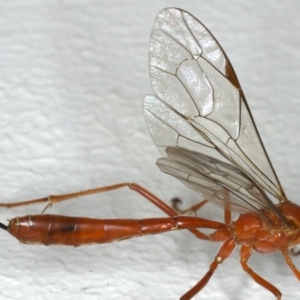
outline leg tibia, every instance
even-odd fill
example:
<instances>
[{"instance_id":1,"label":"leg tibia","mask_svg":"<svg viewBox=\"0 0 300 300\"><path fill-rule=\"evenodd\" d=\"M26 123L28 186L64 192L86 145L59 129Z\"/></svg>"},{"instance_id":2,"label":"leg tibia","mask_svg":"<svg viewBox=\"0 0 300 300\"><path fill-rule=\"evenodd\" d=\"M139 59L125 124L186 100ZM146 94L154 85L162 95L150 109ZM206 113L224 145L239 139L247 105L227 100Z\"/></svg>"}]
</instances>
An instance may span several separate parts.
<instances>
[{"instance_id":1,"label":"leg tibia","mask_svg":"<svg viewBox=\"0 0 300 300\"><path fill-rule=\"evenodd\" d=\"M240 254L240 260L243 270L249 274L253 279L253 280L266 289L273 293L276 298L277 296L277 300L281 300L281 292L274 286L256 273L251 269L247 263L247 262L251 255L252 251L253 250L249 247L244 245L241 247Z\"/></svg>"},{"instance_id":2,"label":"leg tibia","mask_svg":"<svg viewBox=\"0 0 300 300\"><path fill-rule=\"evenodd\" d=\"M230 238L224 242L215 258L215 259L211 264L209 269L205 275L203 277L196 285L180 298L180 300L189 300L196 295L199 291L203 289L210 279L220 263L221 263L228 257L229 257L235 248L235 242Z\"/></svg>"}]
</instances>

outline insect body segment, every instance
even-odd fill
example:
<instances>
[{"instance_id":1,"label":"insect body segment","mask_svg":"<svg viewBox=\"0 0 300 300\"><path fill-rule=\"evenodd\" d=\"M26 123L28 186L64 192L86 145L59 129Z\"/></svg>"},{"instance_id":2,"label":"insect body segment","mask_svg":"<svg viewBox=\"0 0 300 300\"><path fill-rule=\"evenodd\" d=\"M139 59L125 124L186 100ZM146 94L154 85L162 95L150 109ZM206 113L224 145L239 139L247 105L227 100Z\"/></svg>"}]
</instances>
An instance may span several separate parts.
<instances>
[{"instance_id":1,"label":"insect body segment","mask_svg":"<svg viewBox=\"0 0 300 300\"><path fill-rule=\"evenodd\" d=\"M233 224L233 232L235 243L250 246L253 250L262 254L266 254L278 251L286 247L290 247L300 243L300 233L299 229L300 213L300 206L291 202L287 201L278 205L279 210L290 219L289 227L284 223L275 215L269 215L269 217L272 221L273 226L268 222L251 213L241 214L237 220ZM285 213L291 210L294 212L294 216Z\"/></svg>"},{"instance_id":2,"label":"insect body segment","mask_svg":"<svg viewBox=\"0 0 300 300\"><path fill-rule=\"evenodd\" d=\"M8 232L15 237L21 242L28 244L59 245L72 246L80 246L88 244L103 243L109 243L115 241L151 234L156 234L174 230L178 230L194 228L226 229L226 225L218 222L187 216L178 216L171 218L160 218L142 219L138 220L134 219L97 219L78 217L73 217L43 214L45 215L35 215L18 217L9 221L7 228ZM226 235L222 230L223 240L231 234L227 230Z\"/></svg>"}]
</instances>

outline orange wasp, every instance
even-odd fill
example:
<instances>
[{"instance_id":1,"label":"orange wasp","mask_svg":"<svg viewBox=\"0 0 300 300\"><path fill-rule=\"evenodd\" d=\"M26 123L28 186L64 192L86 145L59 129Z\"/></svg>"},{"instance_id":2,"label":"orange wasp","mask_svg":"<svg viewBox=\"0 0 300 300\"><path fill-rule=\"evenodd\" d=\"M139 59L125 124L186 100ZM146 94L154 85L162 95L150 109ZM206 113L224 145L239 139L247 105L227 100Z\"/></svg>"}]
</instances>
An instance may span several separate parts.
<instances>
[{"instance_id":1,"label":"orange wasp","mask_svg":"<svg viewBox=\"0 0 300 300\"><path fill-rule=\"evenodd\" d=\"M171 207L142 187L134 183L123 183L67 195L55 196L9 204L0 204L4 207L13 207L43 202L48 203L45 209L55 203L81 196L127 187L139 193L167 214L170 217L143 219L96 219L43 214L18 217L10 220L7 226L1 223L1 228L6 230L20 241L27 244L66 245L77 246L94 243L106 243L133 237L182 229L187 229L200 239L222 243L221 247L206 273L199 282L179 299L185 300L190 299L203 289L217 268L234 250L236 246L240 246L240 262L243 269L260 285L271 292L277 299L281 299L281 292L249 267L248 261L253 251L264 254L280 251L296 277L300 280L300 272L294 265L289 256L289 249L300 243L300 207L287 199L261 141L241 87L233 69L224 51L206 27L190 14L178 8L166 8L159 13L155 21L150 40L150 78L155 95L146 96L144 100L144 112L147 125L154 141L163 156L156 163L162 171L177 178L206 199L190 209L196 211L208 201L224 208L224 223L196 217L182 215L176 207ZM241 214L234 222L231 218L231 211ZM277 198L278 203L274 204L267 195ZM212 233L206 234L200 229L213 229Z\"/></svg>"}]
</instances>

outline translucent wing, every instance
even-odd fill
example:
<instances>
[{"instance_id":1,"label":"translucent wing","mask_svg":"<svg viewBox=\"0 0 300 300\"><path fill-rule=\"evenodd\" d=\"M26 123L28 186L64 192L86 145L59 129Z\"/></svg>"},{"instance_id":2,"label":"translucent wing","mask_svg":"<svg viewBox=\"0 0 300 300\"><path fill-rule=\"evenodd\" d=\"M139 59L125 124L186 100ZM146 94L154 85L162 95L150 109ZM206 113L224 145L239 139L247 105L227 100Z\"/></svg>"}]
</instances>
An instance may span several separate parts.
<instances>
[{"instance_id":1,"label":"translucent wing","mask_svg":"<svg viewBox=\"0 0 300 300\"><path fill-rule=\"evenodd\" d=\"M224 208L226 200L226 207L233 211L240 213L244 213L250 211L265 218L261 211L263 209L271 210L275 213L286 223L285 218L277 208L266 195L244 172L229 164L201 153L178 147L167 147L166 150L167 157L158 159L157 164L162 171L179 179L186 185L199 193L211 202Z\"/></svg>"},{"instance_id":2,"label":"translucent wing","mask_svg":"<svg viewBox=\"0 0 300 300\"><path fill-rule=\"evenodd\" d=\"M261 141L237 78L227 57L221 47L212 35L198 20L188 13L182 10L174 8L168 8L161 11L156 18L150 41L150 79L156 96L146 96L144 100L144 112L147 125L155 143L164 156L168 156L166 152L167 147L179 147L214 156L219 166L224 157L242 171L240 178L248 178L248 182L256 186L255 190L263 189L284 202L285 196L280 184ZM265 202L266 196L255 192L249 199L255 198L261 204L257 208L271 205L269 201ZM227 178L231 180L238 172L235 167L234 172ZM228 182L221 185L231 190ZM247 196L238 194L243 200ZM227 163L227 171L231 170ZM239 202L234 200L236 207ZM181 149L182 153L186 154L185 150ZM199 159L201 163L204 159ZM247 209L244 204L243 209ZM244 187L240 182L240 186Z\"/></svg>"}]
</instances>

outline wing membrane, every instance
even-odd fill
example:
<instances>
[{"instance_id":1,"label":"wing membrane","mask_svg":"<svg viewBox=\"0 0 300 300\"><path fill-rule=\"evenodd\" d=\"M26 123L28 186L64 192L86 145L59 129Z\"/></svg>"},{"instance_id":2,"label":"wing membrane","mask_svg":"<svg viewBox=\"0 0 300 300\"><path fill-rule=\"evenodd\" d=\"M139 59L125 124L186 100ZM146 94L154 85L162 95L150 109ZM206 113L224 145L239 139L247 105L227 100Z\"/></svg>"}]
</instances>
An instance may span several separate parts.
<instances>
[{"instance_id":1,"label":"wing membrane","mask_svg":"<svg viewBox=\"0 0 300 300\"><path fill-rule=\"evenodd\" d=\"M242 171L231 165L201 153L178 147L167 147L166 150L167 157L158 159L157 164L162 171L177 178L189 187L202 195L211 202L219 206L224 207L226 201L226 207L235 212L239 213L252 212L259 215L264 218L266 217L261 213L261 209L270 209L280 217L286 223L285 218L260 188Z\"/></svg>"},{"instance_id":2,"label":"wing membrane","mask_svg":"<svg viewBox=\"0 0 300 300\"><path fill-rule=\"evenodd\" d=\"M167 147L179 147L202 153L209 154L219 161L225 157L243 173L253 185L268 192L283 201L285 196L280 184L261 141L237 78L226 55L214 37L200 22L187 12L174 8L168 8L161 11L156 18L150 40L150 77L155 96L146 96L144 102L145 119L153 140L165 157ZM266 202L261 193L251 194L251 199L256 198L260 204L256 208L270 205L270 200ZM221 185L233 192L228 183ZM238 203L242 208L247 209L239 201L235 201L235 207ZM247 197L243 194L237 193L235 197ZM180 150L185 154L184 150Z\"/></svg>"}]
</instances>

